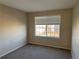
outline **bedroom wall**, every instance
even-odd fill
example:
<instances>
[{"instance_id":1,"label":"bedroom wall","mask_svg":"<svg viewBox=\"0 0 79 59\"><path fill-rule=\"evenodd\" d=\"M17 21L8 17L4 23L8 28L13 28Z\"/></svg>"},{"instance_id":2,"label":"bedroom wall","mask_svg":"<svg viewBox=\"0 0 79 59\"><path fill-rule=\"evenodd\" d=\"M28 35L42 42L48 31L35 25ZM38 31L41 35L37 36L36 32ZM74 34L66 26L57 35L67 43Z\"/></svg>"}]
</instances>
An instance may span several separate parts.
<instances>
[{"instance_id":1,"label":"bedroom wall","mask_svg":"<svg viewBox=\"0 0 79 59\"><path fill-rule=\"evenodd\" d=\"M59 48L68 49L70 50L71 48L71 34L72 30L71 32L72 28L72 10L74 9L64 9L60 10L49 11L37 12L29 13L29 36L28 40L29 38L28 42L32 44L37 44L47 46ZM60 36L62 36L58 39L52 38L47 39L49 38L45 38L37 37L39 38L35 37L34 36L34 17L37 16L49 16L50 15L60 15L61 17L61 23Z\"/></svg>"},{"instance_id":2,"label":"bedroom wall","mask_svg":"<svg viewBox=\"0 0 79 59\"><path fill-rule=\"evenodd\" d=\"M74 9L73 18L73 24L72 33L73 31L72 36L72 59L79 59L79 1L78 1Z\"/></svg>"},{"instance_id":3,"label":"bedroom wall","mask_svg":"<svg viewBox=\"0 0 79 59\"><path fill-rule=\"evenodd\" d=\"M20 11L16 9L11 8L0 4L0 57L1 57L17 49L18 48L22 47L23 46L27 43L27 20L26 22L27 18L26 16L28 15L24 12Z\"/></svg>"}]
</instances>

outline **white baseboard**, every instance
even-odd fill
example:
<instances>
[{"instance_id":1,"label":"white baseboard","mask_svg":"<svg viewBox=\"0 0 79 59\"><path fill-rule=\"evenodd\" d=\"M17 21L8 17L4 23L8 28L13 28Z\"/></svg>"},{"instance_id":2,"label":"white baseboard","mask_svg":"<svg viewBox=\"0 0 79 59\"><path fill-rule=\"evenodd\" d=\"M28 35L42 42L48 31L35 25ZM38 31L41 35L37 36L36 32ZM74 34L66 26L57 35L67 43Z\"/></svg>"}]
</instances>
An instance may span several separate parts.
<instances>
[{"instance_id":1,"label":"white baseboard","mask_svg":"<svg viewBox=\"0 0 79 59\"><path fill-rule=\"evenodd\" d=\"M5 53L1 55L0 54L0 58L16 50L24 46L25 45L27 44L22 44L24 45L21 45Z\"/></svg>"}]
</instances>

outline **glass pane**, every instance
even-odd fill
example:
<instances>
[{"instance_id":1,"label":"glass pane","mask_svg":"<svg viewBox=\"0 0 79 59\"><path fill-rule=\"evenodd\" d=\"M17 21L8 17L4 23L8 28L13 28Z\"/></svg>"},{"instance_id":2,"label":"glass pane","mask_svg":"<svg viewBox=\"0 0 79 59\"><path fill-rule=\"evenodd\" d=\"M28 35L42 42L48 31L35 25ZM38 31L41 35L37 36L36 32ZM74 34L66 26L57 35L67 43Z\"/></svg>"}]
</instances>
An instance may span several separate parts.
<instances>
[{"instance_id":1,"label":"glass pane","mask_svg":"<svg viewBox=\"0 0 79 59\"><path fill-rule=\"evenodd\" d=\"M60 25L47 25L47 36L50 37L59 37L60 36L59 33L60 29Z\"/></svg>"},{"instance_id":2,"label":"glass pane","mask_svg":"<svg viewBox=\"0 0 79 59\"><path fill-rule=\"evenodd\" d=\"M39 25L35 25L35 36L39 36L40 34L40 26Z\"/></svg>"},{"instance_id":3,"label":"glass pane","mask_svg":"<svg viewBox=\"0 0 79 59\"><path fill-rule=\"evenodd\" d=\"M35 36L46 36L46 25L35 25Z\"/></svg>"},{"instance_id":4,"label":"glass pane","mask_svg":"<svg viewBox=\"0 0 79 59\"><path fill-rule=\"evenodd\" d=\"M50 37L54 37L54 25L47 25L47 36Z\"/></svg>"},{"instance_id":5,"label":"glass pane","mask_svg":"<svg viewBox=\"0 0 79 59\"><path fill-rule=\"evenodd\" d=\"M55 33L54 32L55 37L60 37L60 25L54 25L54 31Z\"/></svg>"}]
</instances>

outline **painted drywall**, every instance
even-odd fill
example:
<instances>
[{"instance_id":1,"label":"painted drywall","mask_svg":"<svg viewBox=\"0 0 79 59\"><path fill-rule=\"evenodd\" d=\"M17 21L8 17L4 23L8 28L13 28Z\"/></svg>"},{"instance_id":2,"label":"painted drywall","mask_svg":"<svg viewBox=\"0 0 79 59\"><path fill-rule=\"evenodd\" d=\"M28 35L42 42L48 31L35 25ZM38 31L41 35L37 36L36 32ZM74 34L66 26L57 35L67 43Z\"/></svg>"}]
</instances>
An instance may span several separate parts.
<instances>
[{"instance_id":1,"label":"painted drywall","mask_svg":"<svg viewBox=\"0 0 79 59\"><path fill-rule=\"evenodd\" d=\"M60 48L69 49L70 51L71 47L71 37L72 23L72 10L74 9L65 9L61 10L49 11L41 12L37 12L29 13L29 39L28 37L29 41L28 42L32 44L37 44L47 46ZM52 15L56 16L54 15L60 15L61 17L61 24L60 35L61 37L59 39L55 38L49 38L35 37L34 34L34 23L35 25L34 21L34 17L37 16L50 16L48 15L54 16Z\"/></svg>"},{"instance_id":2,"label":"painted drywall","mask_svg":"<svg viewBox=\"0 0 79 59\"><path fill-rule=\"evenodd\" d=\"M12 8L7 7L3 5L0 5L0 57L1 57L17 49L18 48L22 47L23 46L27 43L27 26L26 23L27 25L26 18L26 13L23 12Z\"/></svg>"},{"instance_id":3,"label":"painted drywall","mask_svg":"<svg viewBox=\"0 0 79 59\"><path fill-rule=\"evenodd\" d=\"M73 27L72 30L73 28L72 33L73 31L72 36L72 59L79 59L79 0L78 2L74 9L74 11L73 15L74 13L73 17L74 15L73 20Z\"/></svg>"}]
</instances>

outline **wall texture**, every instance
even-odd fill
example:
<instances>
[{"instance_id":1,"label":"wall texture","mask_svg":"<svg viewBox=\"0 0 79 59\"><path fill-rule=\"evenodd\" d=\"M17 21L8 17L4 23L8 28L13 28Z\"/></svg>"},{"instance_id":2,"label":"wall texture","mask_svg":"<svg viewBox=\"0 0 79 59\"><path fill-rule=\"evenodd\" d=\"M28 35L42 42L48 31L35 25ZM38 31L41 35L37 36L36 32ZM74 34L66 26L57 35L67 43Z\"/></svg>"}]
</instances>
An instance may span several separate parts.
<instances>
[{"instance_id":1,"label":"wall texture","mask_svg":"<svg viewBox=\"0 0 79 59\"><path fill-rule=\"evenodd\" d=\"M27 39L26 41L27 35L27 31L26 33L27 29L26 17L26 13L23 12L15 9L11 8L1 5L0 6L0 57L6 55L8 53L13 51L18 48L23 46L24 44L25 46Z\"/></svg>"},{"instance_id":2,"label":"wall texture","mask_svg":"<svg viewBox=\"0 0 79 59\"><path fill-rule=\"evenodd\" d=\"M73 23L73 27L72 30L73 28L72 39L72 59L79 59L79 0L78 2L74 9L74 14Z\"/></svg>"},{"instance_id":3,"label":"wall texture","mask_svg":"<svg viewBox=\"0 0 79 59\"><path fill-rule=\"evenodd\" d=\"M34 44L38 44L46 46L54 47L67 49L71 49L71 33L72 27L71 29L72 25L72 9L63 9L63 10L49 11L41 12L37 12L29 13L29 43ZM34 37L34 17L37 16L49 16L50 15L60 15L61 17L61 26L60 33L61 37L59 39L51 38L44 38L38 37Z\"/></svg>"}]
</instances>

